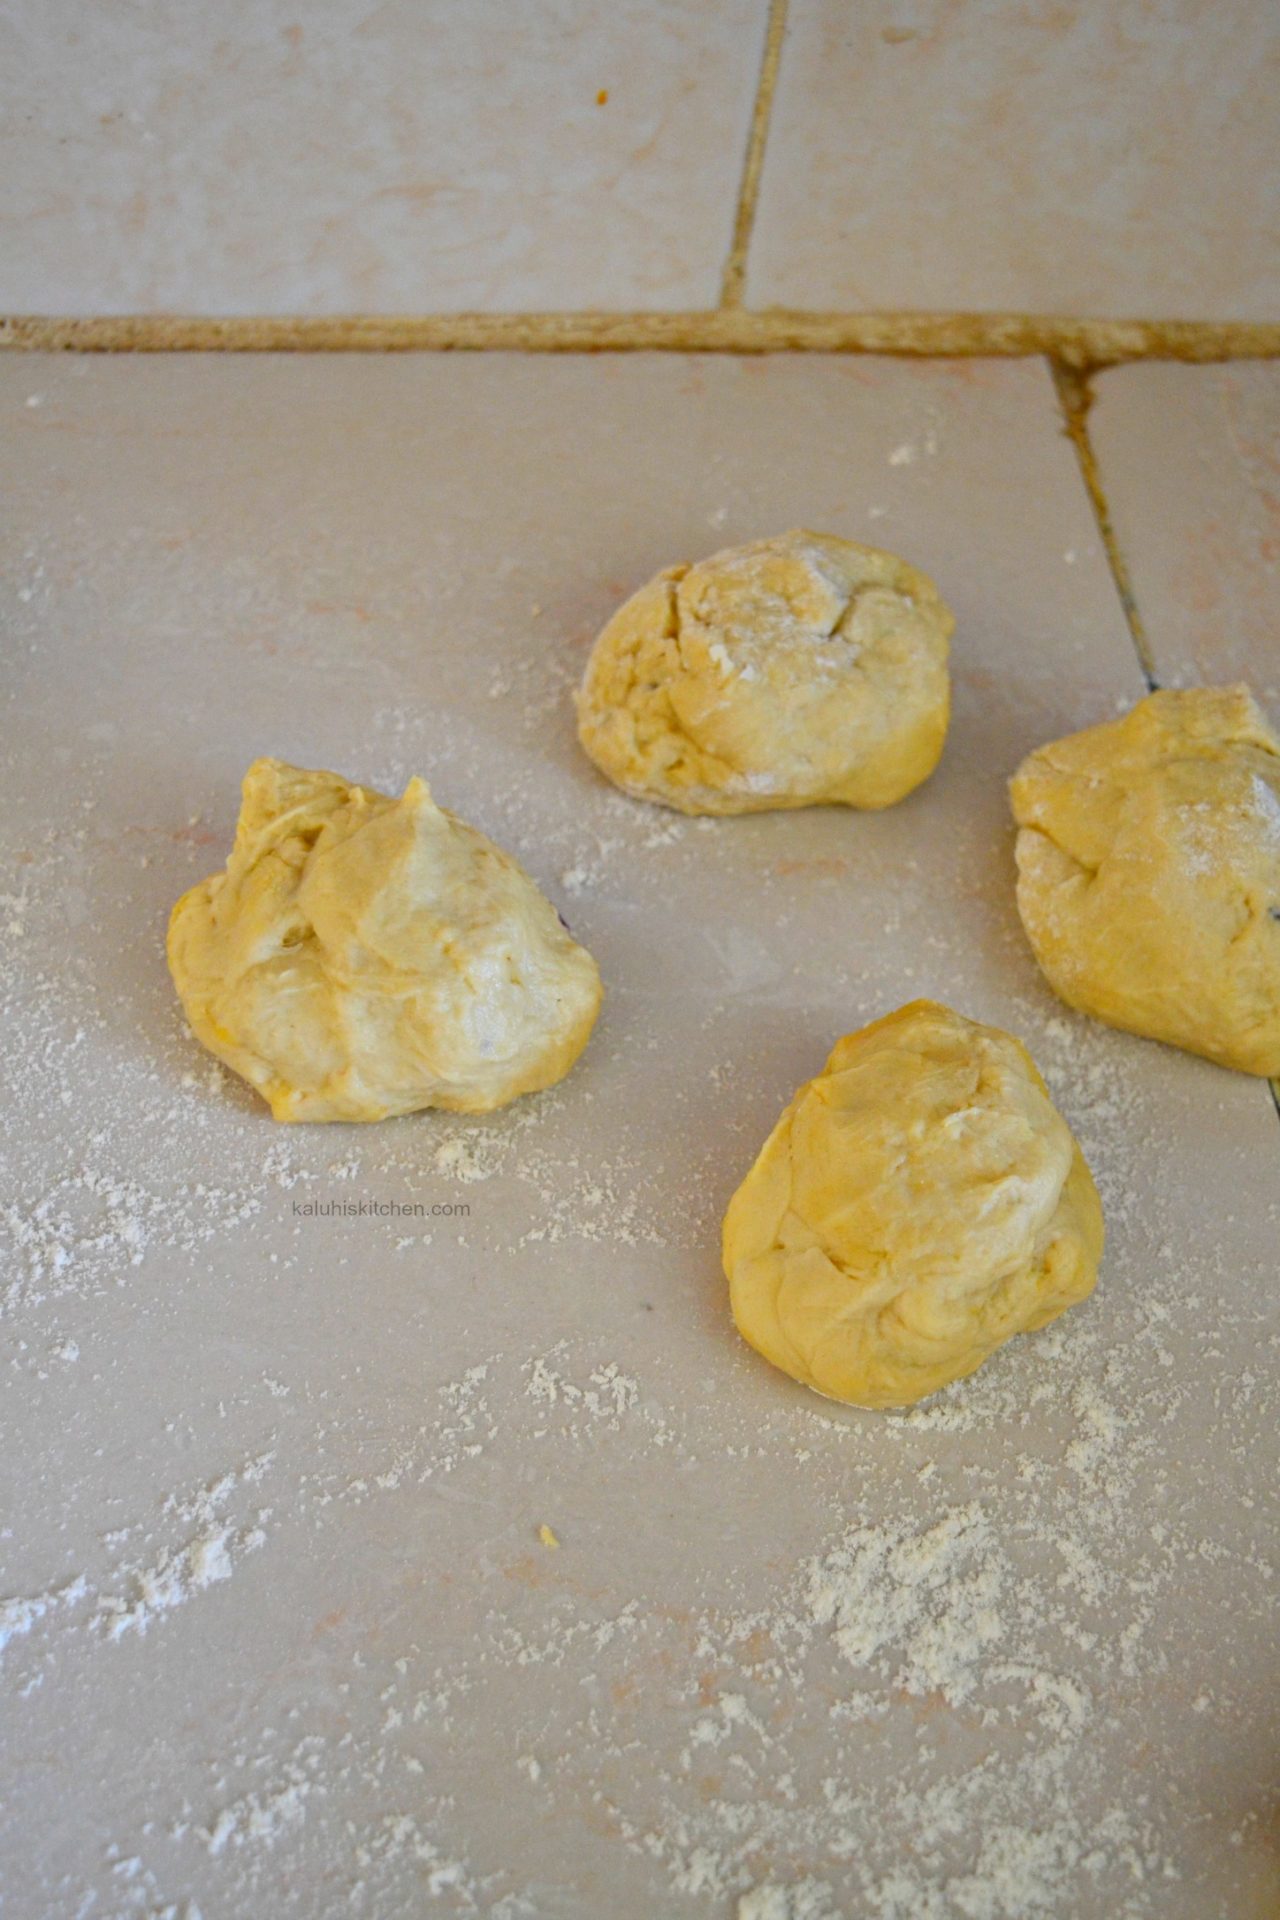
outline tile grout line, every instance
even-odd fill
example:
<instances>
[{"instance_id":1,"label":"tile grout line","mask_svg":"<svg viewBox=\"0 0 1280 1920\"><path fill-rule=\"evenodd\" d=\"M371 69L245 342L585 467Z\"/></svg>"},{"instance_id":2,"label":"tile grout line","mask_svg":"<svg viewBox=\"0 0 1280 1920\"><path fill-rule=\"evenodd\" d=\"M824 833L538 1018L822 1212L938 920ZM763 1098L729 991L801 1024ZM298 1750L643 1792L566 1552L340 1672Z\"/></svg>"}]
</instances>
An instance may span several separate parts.
<instances>
[{"instance_id":1,"label":"tile grout line","mask_svg":"<svg viewBox=\"0 0 1280 1920\"><path fill-rule=\"evenodd\" d=\"M764 47L739 189L732 240L722 278L720 302L721 309L741 309L744 299L747 256L752 234L787 21L789 0L769 0Z\"/></svg>"},{"instance_id":2,"label":"tile grout line","mask_svg":"<svg viewBox=\"0 0 1280 1920\"><path fill-rule=\"evenodd\" d=\"M1152 692L1159 684L1155 664L1124 557L1117 538L1086 419L1094 400L1092 373L1068 366L1051 357L1049 364L1066 434L1072 444L1141 672Z\"/></svg>"},{"instance_id":3,"label":"tile grout line","mask_svg":"<svg viewBox=\"0 0 1280 1920\"><path fill-rule=\"evenodd\" d=\"M581 352L667 351L754 354L801 352L891 355L926 358L1047 356L1064 369L1078 371L1154 358L1197 364L1280 357L1280 323L1108 320L1008 313L853 313L729 307L688 312L592 312L200 316L169 313L94 316L0 315L0 351L167 352L333 352L462 351Z\"/></svg>"}]
</instances>

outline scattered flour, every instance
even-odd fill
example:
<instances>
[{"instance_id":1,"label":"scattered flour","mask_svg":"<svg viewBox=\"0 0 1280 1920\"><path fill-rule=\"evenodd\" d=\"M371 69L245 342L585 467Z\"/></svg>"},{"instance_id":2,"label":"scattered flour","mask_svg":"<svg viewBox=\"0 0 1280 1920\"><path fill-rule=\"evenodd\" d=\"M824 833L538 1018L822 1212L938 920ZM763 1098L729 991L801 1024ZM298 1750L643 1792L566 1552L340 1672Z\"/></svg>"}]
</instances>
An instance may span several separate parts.
<instances>
[{"instance_id":1,"label":"scattered flour","mask_svg":"<svg viewBox=\"0 0 1280 1920\"><path fill-rule=\"evenodd\" d=\"M965 1702L975 1690L987 1654L1003 1637L1000 1602L1009 1578L1008 1564L986 1511L975 1501L948 1510L923 1530L903 1521L856 1527L807 1570L806 1603L815 1625L831 1628L840 1653L854 1667L874 1667L905 1693L920 1696L935 1692L954 1706Z\"/></svg>"},{"instance_id":2,"label":"scattered flour","mask_svg":"<svg viewBox=\"0 0 1280 1920\"><path fill-rule=\"evenodd\" d=\"M455 1115L351 1139L271 1133L249 1095L183 1035L158 951L175 888L220 859L230 822L141 827L99 819L95 781L114 750L105 735L80 770L86 805L31 846L0 908L1 992L14 1069L0 1234L13 1379L68 1413L101 1409L136 1306L204 1331L194 1306L217 1300L247 1349L241 1401L191 1412L166 1380L155 1391L174 1414L170 1484L189 1485L186 1447L249 1407L264 1450L146 1512L112 1510L0 1603L0 1650L19 1737L44 1742L35 1714L82 1668L93 1688L173 1658L182 1608L233 1608L266 1575L368 1555L376 1610L300 1621L268 1691L191 1738L182 1782L161 1780L65 1908L166 1920L280 1910L284 1890L324 1884L357 1920L391 1920L418 1908L526 1920L557 1910L580 1857L635 1910L746 1920L1055 1920L1074 1912L1159 1920L1187 1857L1178 1823L1142 1789L1108 1793L1118 1754L1159 1736L1159 1714L1182 1697L1204 1735L1233 1739L1247 1701L1168 1635L1188 1579L1229 1583L1236 1631L1259 1619L1275 1586L1254 1514L1244 1534L1183 1513L1184 1461L1209 1444L1240 1466L1273 1428L1260 1312L1256 1375L1223 1362L1206 1330L1245 1313L1264 1281L1215 1265L1208 1244L1165 1246L1162 1117L1116 1039L1057 1009L1033 985L1009 988L1008 1024L1025 1036L1100 1177L1110 1226L1105 1339L1086 1309L919 1409L875 1421L758 1387L757 1363L727 1339L712 1249L728 1178L775 1112L794 1029L813 1047L881 1008L885 977L855 940L819 980L790 940L793 889L818 886L834 905L862 884L852 821L802 879L775 871L771 822L751 823L750 927L795 973L701 979L703 1068L663 1096L671 1146L635 1131L609 1076L661 1068L664 975L625 980L630 1019L601 1025L599 1075L483 1122ZM515 750L484 800L485 820L620 962L636 942L617 916L634 909L658 960L680 937L671 912L699 873L734 858L720 823L670 820L608 791L583 810L547 805L531 772L580 662L545 636L504 654L487 695L508 703ZM279 1291L306 1279L316 1226L259 1269L255 1249L297 1196L376 1182L404 1194L462 1193L476 1214L447 1278L477 1290L437 1351L426 1234L353 1241L337 1263L357 1302L340 1359L294 1349ZM664 1307L706 1374L652 1367L605 1296L638 1249L696 1247ZM872 923L902 941L904 994L977 979L910 865ZM397 699L376 716L383 785L427 765L445 798L469 777L475 732L439 741L425 716ZM598 1256L601 1298L585 1293L567 1338L526 1339L506 1312L570 1244ZM956 870L985 873L987 825L956 822ZM85 1426L83 1486L109 1497L111 1461ZM408 1397L390 1390L402 1330L427 1375ZM34 554L25 556L21 605L64 589ZM521 1850L497 1843L480 1812L498 1798ZM906 467L935 449L916 425L889 460ZM359 1316L390 1313L395 1338L365 1348ZM530 1525L554 1516L561 1549L540 1552ZM130 979L137 1003L114 1005L101 979ZM1219 1822L1241 1846L1251 1831L1235 1806Z\"/></svg>"}]
</instances>

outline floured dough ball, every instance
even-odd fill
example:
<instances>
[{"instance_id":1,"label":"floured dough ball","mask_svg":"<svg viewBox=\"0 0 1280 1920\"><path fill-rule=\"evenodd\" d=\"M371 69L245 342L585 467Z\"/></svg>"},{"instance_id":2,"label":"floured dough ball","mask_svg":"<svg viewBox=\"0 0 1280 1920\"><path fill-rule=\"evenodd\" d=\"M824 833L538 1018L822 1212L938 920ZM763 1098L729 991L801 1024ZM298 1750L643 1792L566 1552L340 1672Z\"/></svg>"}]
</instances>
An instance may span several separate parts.
<instances>
[{"instance_id":1,"label":"floured dough ball","mask_svg":"<svg viewBox=\"0 0 1280 1920\"><path fill-rule=\"evenodd\" d=\"M948 640L954 621L930 580L893 554L803 529L720 552L697 565L666 568L618 609L595 643L578 699L579 738L594 763L625 792L691 813L729 814L830 802L879 809L899 800L928 777L940 758L949 718Z\"/></svg>"},{"instance_id":2,"label":"floured dough ball","mask_svg":"<svg viewBox=\"0 0 1280 1920\"><path fill-rule=\"evenodd\" d=\"M1092 1291L1104 1242L1101 1205L1086 1163L1025 1048L1013 1037L922 999L838 1041L821 1075L798 1090L727 1209L723 1258L737 1327L752 1346L792 1377L830 1397L873 1409L906 1405L971 1372L1010 1336L1041 1327Z\"/></svg>"},{"instance_id":3,"label":"floured dough ball","mask_svg":"<svg viewBox=\"0 0 1280 1920\"><path fill-rule=\"evenodd\" d=\"M262 758L246 775L235 843L226 868L185 893L171 916L167 953L173 977L194 1033L213 1053L262 1092L280 1121L372 1121L429 1107L482 1113L562 1079L584 1048L598 1010L602 992L595 962L567 934L549 902L508 854L434 803L424 781L414 778L398 800L337 777Z\"/></svg>"},{"instance_id":4,"label":"floured dough ball","mask_svg":"<svg viewBox=\"0 0 1280 1920\"><path fill-rule=\"evenodd\" d=\"M1018 909L1037 959L1054 990L1069 1004L1114 1026L1172 1043L1244 1072L1280 1075L1280 742L1245 686L1154 692L1124 717L1047 744L1027 758L1010 785L1017 824Z\"/></svg>"}]
</instances>

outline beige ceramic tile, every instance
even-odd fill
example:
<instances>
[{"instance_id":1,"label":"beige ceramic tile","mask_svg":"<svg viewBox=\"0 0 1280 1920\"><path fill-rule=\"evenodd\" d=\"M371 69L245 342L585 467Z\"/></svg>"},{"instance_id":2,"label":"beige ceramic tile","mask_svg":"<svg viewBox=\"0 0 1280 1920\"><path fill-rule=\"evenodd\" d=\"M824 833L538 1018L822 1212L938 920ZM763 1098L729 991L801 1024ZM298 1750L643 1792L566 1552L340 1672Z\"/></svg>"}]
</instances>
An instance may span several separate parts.
<instances>
[{"instance_id":1,"label":"beige ceramic tile","mask_svg":"<svg viewBox=\"0 0 1280 1920\"><path fill-rule=\"evenodd\" d=\"M666 0L660 8L613 8L577 1L333 0L320 10L271 0L224 0L210 8L163 0L141 8L124 0L12 0L0 22L0 167L0 311L82 314L169 310L208 314L682 307L714 304L728 249L763 40L764 0Z\"/></svg>"},{"instance_id":2,"label":"beige ceramic tile","mask_svg":"<svg viewBox=\"0 0 1280 1920\"><path fill-rule=\"evenodd\" d=\"M1275 320L1280 313L1280 15L1269 0L1244 0L1226 13L1210 0L1075 6L1013 0L958 6L954 0L793 0L749 266L749 303L862 309L1011 310L1079 315Z\"/></svg>"},{"instance_id":3,"label":"beige ceramic tile","mask_svg":"<svg viewBox=\"0 0 1280 1920\"><path fill-rule=\"evenodd\" d=\"M1089 424L1106 495L1159 676L1171 684L1249 681L1280 722L1280 363L1238 363L1219 367L1152 365L1112 370L1099 378Z\"/></svg>"},{"instance_id":4,"label":"beige ceramic tile","mask_svg":"<svg viewBox=\"0 0 1280 1920\"><path fill-rule=\"evenodd\" d=\"M1276 1406L1264 1359L1274 1328L1280 1130L1259 1084L1064 1014L1041 985L1015 921L1004 777L1032 744L1132 700L1140 680L1045 370L1037 364L912 365L812 358L9 358L0 363L0 423L6 436L3 887L5 1394L0 1414L1 1846L14 1914L199 1913L655 1920L824 1916L1264 1920L1277 1894L1262 1794L1270 1750L1267 1524ZM443 799L515 847L601 961L609 998L590 1050L562 1088L483 1122L428 1115L372 1129L280 1129L184 1033L160 952L170 902L225 855L245 762L267 750L393 785L421 769ZM815 1400L752 1356L730 1329L716 1251L721 1210L783 1102L840 1033L925 991L1024 1034L1081 1136L1105 1194L1110 1246L1095 1299L912 1416L868 1416ZM932 571L957 609L955 728L937 777L886 815L820 810L701 825L622 800L576 750L568 695L599 622L656 565L797 521L883 540ZM299 1215L296 1202L468 1208L402 1218Z\"/></svg>"}]
</instances>

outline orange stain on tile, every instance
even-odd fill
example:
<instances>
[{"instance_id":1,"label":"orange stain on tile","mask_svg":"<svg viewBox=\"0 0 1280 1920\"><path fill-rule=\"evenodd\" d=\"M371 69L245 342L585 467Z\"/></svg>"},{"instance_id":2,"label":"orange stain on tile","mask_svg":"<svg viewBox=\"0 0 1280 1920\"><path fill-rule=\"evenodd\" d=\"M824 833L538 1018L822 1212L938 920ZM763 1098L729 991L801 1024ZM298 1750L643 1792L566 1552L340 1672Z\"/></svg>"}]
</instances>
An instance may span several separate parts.
<instances>
[{"instance_id":1,"label":"orange stain on tile","mask_svg":"<svg viewBox=\"0 0 1280 1920\"><path fill-rule=\"evenodd\" d=\"M543 1567L536 1562L531 1555L527 1554L501 1569L505 1577L525 1587L535 1589L540 1587L546 1582Z\"/></svg>"},{"instance_id":2,"label":"orange stain on tile","mask_svg":"<svg viewBox=\"0 0 1280 1920\"><path fill-rule=\"evenodd\" d=\"M777 1657L778 1648L772 1636L765 1628L755 1628L739 1646L739 1658L743 1666L748 1669L762 1664Z\"/></svg>"},{"instance_id":3,"label":"orange stain on tile","mask_svg":"<svg viewBox=\"0 0 1280 1920\"><path fill-rule=\"evenodd\" d=\"M640 1689L639 1675L633 1673L610 1685L610 1696L616 1708L622 1709L636 1705Z\"/></svg>"},{"instance_id":4,"label":"orange stain on tile","mask_svg":"<svg viewBox=\"0 0 1280 1920\"><path fill-rule=\"evenodd\" d=\"M305 611L309 614L320 616L346 613L366 624L371 621L372 616L368 608L361 603L351 602L314 600L305 603Z\"/></svg>"},{"instance_id":5,"label":"orange stain on tile","mask_svg":"<svg viewBox=\"0 0 1280 1920\"><path fill-rule=\"evenodd\" d=\"M1225 562L1230 562L1229 542L1220 523L1209 520L1189 539L1175 572L1180 592L1187 606L1202 620L1220 611Z\"/></svg>"}]
</instances>

